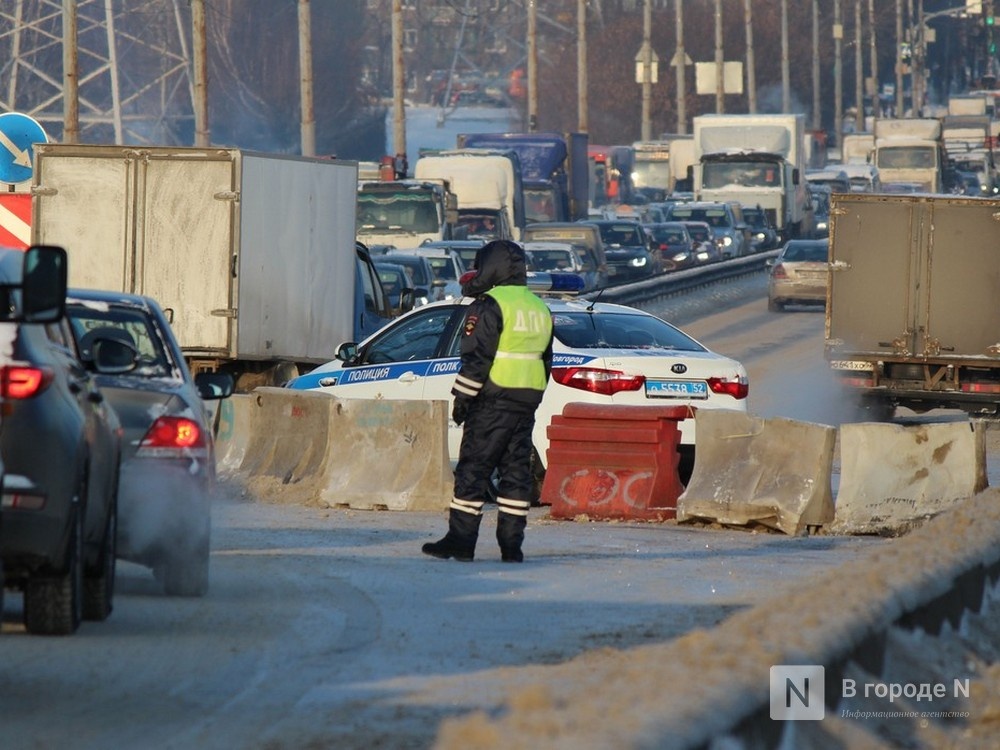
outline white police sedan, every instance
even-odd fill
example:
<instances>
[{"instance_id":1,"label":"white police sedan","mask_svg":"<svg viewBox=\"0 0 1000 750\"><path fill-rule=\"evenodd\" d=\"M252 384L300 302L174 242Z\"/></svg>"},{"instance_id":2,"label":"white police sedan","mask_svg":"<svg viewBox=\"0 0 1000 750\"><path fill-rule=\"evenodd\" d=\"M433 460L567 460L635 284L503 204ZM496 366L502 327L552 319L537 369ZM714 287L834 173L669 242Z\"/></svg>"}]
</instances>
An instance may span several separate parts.
<instances>
[{"instance_id":1,"label":"white police sedan","mask_svg":"<svg viewBox=\"0 0 1000 750\"><path fill-rule=\"evenodd\" d=\"M546 430L553 415L561 414L566 403L690 405L699 409L747 410L748 380L745 368L737 361L712 352L674 326L653 315L631 307L570 298L547 297L545 291L557 275L531 274L529 285L544 297L552 313L555 337L551 378L537 414L534 441L539 467L544 467L548 442ZM342 398L452 401L450 393L460 362L460 342L469 298L438 301L415 309L393 321L360 344L342 344L336 359L288 382L288 388L323 391ZM694 419L681 421L681 476L685 478L694 459ZM449 421L448 441L451 460L457 461L462 428Z\"/></svg>"}]
</instances>

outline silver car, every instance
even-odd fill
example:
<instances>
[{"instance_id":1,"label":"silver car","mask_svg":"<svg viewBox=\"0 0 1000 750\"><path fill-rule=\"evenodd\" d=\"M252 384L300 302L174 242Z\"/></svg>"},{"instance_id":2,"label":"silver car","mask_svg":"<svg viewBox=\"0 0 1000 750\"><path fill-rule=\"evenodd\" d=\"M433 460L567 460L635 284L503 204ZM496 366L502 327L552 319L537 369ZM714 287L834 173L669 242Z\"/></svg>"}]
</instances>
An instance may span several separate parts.
<instances>
[{"instance_id":1,"label":"silver car","mask_svg":"<svg viewBox=\"0 0 1000 750\"><path fill-rule=\"evenodd\" d=\"M214 440L211 416L205 402L232 394L233 376L220 373L202 373L192 378L163 310L151 297L104 291L69 290L67 306L69 317L83 362L89 366L94 359L97 342L112 340L125 344L128 353L116 373L98 373L96 377L103 393L118 414L123 430L121 479L119 491L118 557L150 567L169 595L202 596L208 589L210 541L210 499L215 478Z\"/></svg>"},{"instance_id":2,"label":"silver car","mask_svg":"<svg viewBox=\"0 0 1000 750\"><path fill-rule=\"evenodd\" d=\"M773 311L780 311L790 304L803 304L812 305L825 304L827 291L829 242L826 238L817 240L789 240L775 259L768 261L769 270L768 287L768 310Z\"/></svg>"}]
</instances>

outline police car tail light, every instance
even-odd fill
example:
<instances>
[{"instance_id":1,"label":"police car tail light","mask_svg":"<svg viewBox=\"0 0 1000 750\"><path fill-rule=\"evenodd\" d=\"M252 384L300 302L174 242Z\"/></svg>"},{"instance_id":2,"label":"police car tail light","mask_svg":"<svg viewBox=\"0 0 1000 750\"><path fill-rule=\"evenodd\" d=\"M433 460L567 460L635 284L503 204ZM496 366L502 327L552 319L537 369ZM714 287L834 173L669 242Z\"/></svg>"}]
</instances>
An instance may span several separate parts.
<instances>
[{"instance_id":1,"label":"police car tail light","mask_svg":"<svg viewBox=\"0 0 1000 750\"><path fill-rule=\"evenodd\" d=\"M38 367L26 365L10 365L0 368L0 396L6 399L26 399L35 397L44 391L54 379L54 371L48 367Z\"/></svg>"},{"instance_id":2,"label":"police car tail light","mask_svg":"<svg viewBox=\"0 0 1000 750\"><path fill-rule=\"evenodd\" d=\"M157 458L174 457L207 456L207 446L206 437L198 423L185 417L173 416L161 416L155 421L141 441L137 453L137 457Z\"/></svg>"},{"instance_id":3,"label":"police car tail light","mask_svg":"<svg viewBox=\"0 0 1000 750\"><path fill-rule=\"evenodd\" d=\"M603 395L612 395L619 392L641 390L644 386L646 378L642 375L629 375L620 371L593 368L577 367L558 368L554 366L551 373L553 380L561 385Z\"/></svg>"},{"instance_id":4,"label":"police car tail light","mask_svg":"<svg viewBox=\"0 0 1000 750\"><path fill-rule=\"evenodd\" d=\"M707 381L710 390L714 393L722 395L728 395L738 400L747 398L749 390L749 386L745 378L739 377L734 378L709 378Z\"/></svg>"}]
</instances>

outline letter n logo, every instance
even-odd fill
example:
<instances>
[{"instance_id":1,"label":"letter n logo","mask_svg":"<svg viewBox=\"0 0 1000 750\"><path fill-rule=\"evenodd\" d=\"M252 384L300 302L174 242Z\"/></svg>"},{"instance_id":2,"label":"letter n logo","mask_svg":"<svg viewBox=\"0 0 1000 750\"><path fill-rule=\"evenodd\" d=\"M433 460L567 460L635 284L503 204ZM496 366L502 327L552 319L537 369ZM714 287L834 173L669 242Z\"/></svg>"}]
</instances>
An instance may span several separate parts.
<instances>
[{"instance_id":1,"label":"letter n logo","mask_svg":"<svg viewBox=\"0 0 1000 750\"><path fill-rule=\"evenodd\" d=\"M775 665L770 668L770 716L772 720L823 720L825 712L825 668L821 665Z\"/></svg>"}]
</instances>

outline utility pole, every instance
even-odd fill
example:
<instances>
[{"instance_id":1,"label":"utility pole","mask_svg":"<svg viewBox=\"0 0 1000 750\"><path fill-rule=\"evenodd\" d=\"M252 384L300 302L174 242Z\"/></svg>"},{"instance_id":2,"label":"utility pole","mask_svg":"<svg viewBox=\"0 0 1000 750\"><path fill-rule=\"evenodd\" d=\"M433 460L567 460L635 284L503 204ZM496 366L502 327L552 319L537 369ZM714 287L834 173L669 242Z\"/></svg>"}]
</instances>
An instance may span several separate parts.
<instances>
[{"instance_id":1,"label":"utility pole","mask_svg":"<svg viewBox=\"0 0 1000 750\"><path fill-rule=\"evenodd\" d=\"M746 55L748 104L749 114L757 114L757 100L753 35L752 10L752 0L744 0L745 33L746 43Z\"/></svg>"},{"instance_id":2,"label":"utility pole","mask_svg":"<svg viewBox=\"0 0 1000 750\"><path fill-rule=\"evenodd\" d=\"M63 138L64 143L79 143L79 96L77 14L77 0L64 0L63 9L63 80L64 111Z\"/></svg>"},{"instance_id":3,"label":"utility pole","mask_svg":"<svg viewBox=\"0 0 1000 750\"><path fill-rule=\"evenodd\" d=\"M313 69L311 35L311 13L310 0L299 0L298 7L299 51L301 118L300 128L301 136L301 152L303 156L315 156L316 152L315 141L315 121L313 97Z\"/></svg>"},{"instance_id":4,"label":"utility pole","mask_svg":"<svg viewBox=\"0 0 1000 750\"><path fill-rule=\"evenodd\" d=\"M195 146L203 148L210 147L210 136L208 119L206 22L204 0L191 0L194 73L194 87L193 106L195 126Z\"/></svg>"},{"instance_id":5,"label":"utility pole","mask_svg":"<svg viewBox=\"0 0 1000 750\"><path fill-rule=\"evenodd\" d=\"M895 78L895 117L900 119L903 115L905 105L903 87L903 45L904 41L903 20L903 11L902 0L896 0L895 4L896 20L896 44L897 48Z\"/></svg>"},{"instance_id":6,"label":"utility pole","mask_svg":"<svg viewBox=\"0 0 1000 750\"><path fill-rule=\"evenodd\" d=\"M404 36L402 10L402 0L392 0L392 25L391 29L393 90L393 148L395 157L405 156L407 152L405 125L405 104L404 100L405 72L403 52L404 42Z\"/></svg>"},{"instance_id":7,"label":"utility pole","mask_svg":"<svg viewBox=\"0 0 1000 750\"><path fill-rule=\"evenodd\" d=\"M587 0L577 0L577 62L578 96L577 100L578 108L578 132L588 133L588 89L587 56L586 15Z\"/></svg>"},{"instance_id":8,"label":"utility pole","mask_svg":"<svg viewBox=\"0 0 1000 750\"><path fill-rule=\"evenodd\" d=\"M874 13L874 0L868 0L868 11L871 73L872 87L871 91L873 111L875 117L879 117L881 113L880 89L878 71L877 38L877 25Z\"/></svg>"},{"instance_id":9,"label":"utility pole","mask_svg":"<svg viewBox=\"0 0 1000 750\"><path fill-rule=\"evenodd\" d=\"M856 101L855 130L862 133L865 128L865 120L863 86L863 81L862 28L862 17L861 6L862 0L855 0L855 97Z\"/></svg>"},{"instance_id":10,"label":"utility pole","mask_svg":"<svg viewBox=\"0 0 1000 750\"><path fill-rule=\"evenodd\" d=\"M841 0L834 0L834 26L833 30L834 44L834 74L835 96L834 113L837 145L842 148L843 121L843 76L842 53L843 29Z\"/></svg>"},{"instance_id":11,"label":"utility pole","mask_svg":"<svg viewBox=\"0 0 1000 750\"><path fill-rule=\"evenodd\" d=\"M675 23L676 45L675 59L677 76L676 91L677 102L676 100L677 119L676 132L680 134L686 134L686 54L684 46L682 0L675 0Z\"/></svg>"},{"instance_id":12,"label":"utility pole","mask_svg":"<svg viewBox=\"0 0 1000 750\"><path fill-rule=\"evenodd\" d=\"M644 0L642 51L642 77L641 100L641 140L646 141L651 140L651 115L652 61L651 32L652 0Z\"/></svg>"},{"instance_id":13,"label":"utility pole","mask_svg":"<svg viewBox=\"0 0 1000 750\"><path fill-rule=\"evenodd\" d=\"M538 90L537 69L538 65L537 50L537 13L536 0L527 0L527 67L528 89L528 132L537 132L538 126Z\"/></svg>"},{"instance_id":14,"label":"utility pole","mask_svg":"<svg viewBox=\"0 0 1000 750\"><path fill-rule=\"evenodd\" d=\"M812 42L813 56L812 67L813 109L812 128L817 131L822 130L821 103L820 99L819 36L819 15L818 0L812 0Z\"/></svg>"},{"instance_id":15,"label":"utility pole","mask_svg":"<svg viewBox=\"0 0 1000 750\"><path fill-rule=\"evenodd\" d=\"M782 112L787 114L791 111L790 88L789 53L787 0L781 0L781 60L782 82Z\"/></svg>"},{"instance_id":16,"label":"utility pole","mask_svg":"<svg viewBox=\"0 0 1000 750\"><path fill-rule=\"evenodd\" d=\"M716 83L716 113L720 114L725 112L724 99L724 52L723 48L722 13L721 0L715 0L715 61Z\"/></svg>"}]
</instances>

